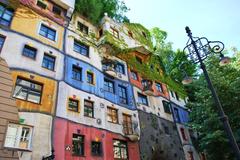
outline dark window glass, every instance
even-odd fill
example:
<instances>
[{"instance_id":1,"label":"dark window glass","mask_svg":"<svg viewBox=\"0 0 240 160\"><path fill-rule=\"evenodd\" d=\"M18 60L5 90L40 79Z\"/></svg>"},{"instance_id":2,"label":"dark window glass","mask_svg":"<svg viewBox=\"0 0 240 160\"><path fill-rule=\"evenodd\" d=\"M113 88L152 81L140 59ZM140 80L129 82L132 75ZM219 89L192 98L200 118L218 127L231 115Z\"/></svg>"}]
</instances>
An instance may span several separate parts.
<instances>
[{"instance_id":1,"label":"dark window glass","mask_svg":"<svg viewBox=\"0 0 240 160\"><path fill-rule=\"evenodd\" d=\"M86 100L84 100L84 116L85 116L93 118L94 116L94 105L93 107L94 103L93 102Z\"/></svg>"},{"instance_id":2,"label":"dark window glass","mask_svg":"<svg viewBox=\"0 0 240 160\"><path fill-rule=\"evenodd\" d=\"M79 111L79 101L71 98L69 98L68 103L68 110L69 110L77 112Z\"/></svg>"},{"instance_id":3,"label":"dark window glass","mask_svg":"<svg viewBox=\"0 0 240 160\"><path fill-rule=\"evenodd\" d=\"M43 9L46 9L47 8L47 4L46 4L40 0L37 1L37 6L38 6Z\"/></svg>"},{"instance_id":4,"label":"dark window glass","mask_svg":"<svg viewBox=\"0 0 240 160\"><path fill-rule=\"evenodd\" d=\"M72 68L72 78L76 80L81 81L82 79L82 68L79 67L75 65L73 65Z\"/></svg>"},{"instance_id":5,"label":"dark window glass","mask_svg":"<svg viewBox=\"0 0 240 160\"><path fill-rule=\"evenodd\" d=\"M116 65L116 70L118 73L125 74L124 65L119 63Z\"/></svg>"},{"instance_id":6,"label":"dark window glass","mask_svg":"<svg viewBox=\"0 0 240 160\"><path fill-rule=\"evenodd\" d=\"M118 86L119 90L119 99L120 103L125 104L127 104L127 91L126 87L120 86L121 85Z\"/></svg>"},{"instance_id":7,"label":"dark window glass","mask_svg":"<svg viewBox=\"0 0 240 160\"><path fill-rule=\"evenodd\" d=\"M0 51L1 51L5 41L5 37L1 35L0 36Z\"/></svg>"},{"instance_id":8,"label":"dark window glass","mask_svg":"<svg viewBox=\"0 0 240 160\"><path fill-rule=\"evenodd\" d=\"M37 49L29 46L27 45L25 45L23 51L22 55L23 53L23 55L32 59L35 59L36 57Z\"/></svg>"},{"instance_id":9,"label":"dark window glass","mask_svg":"<svg viewBox=\"0 0 240 160\"><path fill-rule=\"evenodd\" d=\"M75 156L84 156L84 137L83 135L73 134L72 141L72 154Z\"/></svg>"},{"instance_id":10,"label":"dark window glass","mask_svg":"<svg viewBox=\"0 0 240 160\"><path fill-rule=\"evenodd\" d=\"M169 129L167 126L164 126L164 130L166 134L170 134Z\"/></svg>"},{"instance_id":11,"label":"dark window glass","mask_svg":"<svg viewBox=\"0 0 240 160\"><path fill-rule=\"evenodd\" d=\"M142 59L141 58L136 56L137 63L138 61L141 65L142 63Z\"/></svg>"},{"instance_id":12,"label":"dark window glass","mask_svg":"<svg viewBox=\"0 0 240 160\"><path fill-rule=\"evenodd\" d=\"M117 160L128 160L128 154L127 143L124 141L117 140L113 140L113 145L114 149L113 147L114 155L114 159Z\"/></svg>"},{"instance_id":13,"label":"dark window glass","mask_svg":"<svg viewBox=\"0 0 240 160\"><path fill-rule=\"evenodd\" d=\"M148 104L147 96L146 96L142 94L138 93L138 103L145 105L149 105Z\"/></svg>"},{"instance_id":14,"label":"dark window glass","mask_svg":"<svg viewBox=\"0 0 240 160\"><path fill-rule=\"evenodd\" d=\"M78 29L82 32L86 34L88 34L88 27L80 22L78 22Z\"/></svg>"},{"instance_id":15,"label":"dark window glass","mask_svg":"<svg viewBox=\"0 0 240 160\"><path fill-rule=\"evenodd\" d=\"M170 93L173 98L175 98L174 92L170 90Z\"/></svg>"},{"instance_id":16,"label":"dark window glass","mask_svg":"<svg viewBox=\"0 0 240 160\"><path fill-rule=\"evenodd\" d=\"M133 38L133 33L130 31L128 31L128 33L129 37Z\"/></svg>"},{"instance_id":17,"label":"dark window glass","mask_svg":"<svg viewBox=\"0 0 240 160\"><path fill-rule=\"evenodd\" d=\"M81 43L76 41L75 39L74 41L74 51L88 57L89 55L89 47Z\"/></svg>"},{"instance_id":18,"label":"dark window glass","mask_svg":"<svg viewBox=\"0 0 240 160\"><path fill-rule=\"evenodd\" d=\"M166 101L162 101L164 110L165 112L170 114L171 112L170 103Z\"/></svg>"},{"instance_id":19,"label":"dark window glass","mask_svg":"<svg viewBox=\"0 0 240 160\"><path fill-rule=\"evenodd\" d=\"M91 72L87 72L87 83L92 84L94 84L94 74Z\"/></svg>"},{"instance_id":20,"label":"dark window glass","mask_svg":"<svg viewBox=\"0 0 240 160\"><path fill-rule=\"evenodd\" d=\"M45 54L44 55L43 62L42 63L42 67L46 68L50 70L54 70L55 64L55 57Z\"/></svg>"},{"instance_id":21,"label":"dark window glass","mask_svg":"<svg viewBox=\"0 0 240 160\"><path fill-rule=\"evenodd\" d=\"M101 156L102 155L102 151L101 142L92 142L91 145L91 149L92 155L97 156Z\"/></svg>"},{"instance_id":22,"label":"dark window glass","mask_svg":"<svg viewBox=\"0 0 240 160\"><path fill-rule=\"evenodd\" d=\"M106 79L104 79L104 90L108 92L114 93L114 82Z\"/></svg>"},{"instance_id":23,"label":"dark window glass","mask_svg":"<svg viewBox=\"0 0 240 160\"><path fill-rule=\"evenodd\" d=\"M5 26L9 26L11 22L13 15L13 10L12 9L8 9L4 6L0 4L0 24Z\"/></svg>"},{"instance_id":24,"label":"dark window glass","mask_svg":"<svg viewBox=\"0 0 240 160\"><path fill-rule=\"evenodd\" d=\"M184 141L185 140L186 142L187 139L184 128L180 128L181 135Z\"/></svg>"},{"instance_id":25,"label":"dark window glass","mask_svg":"<svg viewBox=\"0 0 240 160\"><path fill-rule=\"evenodd\" d=\"M35 103L40 103L42 91L43 86L34 82L20 78L18 77L16 82L15 91L14 89L13 97L24 100Z\"/></svg>"},{"instance_id":26,"label":"dark window glass","mask_svg":"<svg viewBox=\"0 0 240 160\"><path fill-rule=\"evenodd\" d=\"M162 92L163 92L162 85L163 84L157 83L156 82L156 87L157 91Z\"/></svg>"},{"instance_id":27,"label":"dark window glass","mask_svg":"<svg viewBox=\"0 0 240 160\"><path fill-rule=\"evenodd\" d=\"M135 80L138 80L137 75L137 73L133 71L131 71L131 78Z\"/></svg>"},{"instance_id":28,"label":"dark window glass","mask_svg":"<svg viewBox=\"0 0 240 160\"><path fill-rule=\"evenodd\" d=\"M179 100L179 97L176 91L175 93L176 99Z\"/></svg>"},{"instance_id":29,"label":"dark window glass","mask_svg":"<svg viewBox=\"0 0 240 160\"><path fill-rule=\"evenodd\" d=\"M118 123L118 113L117 109L111 108L112 107L107 107L107 120L110 122L114 123Z\"/></svg>"},{"instance_id":30,"label":"dark window glass","mask_svg":"<svg viewBox=\"0 0 240 160\"><path fill-rule=\"evenodd\" d=\"M177 122L181 122L180 121L179 113L177 108L174 108L175 121Z\"/></svg>"},{"instance_id":31,"label":"dark window glass","mask_svg":"<svg viewBox=\"0 0 240 160\"><path fill-rule=\"evenodd\" d=\"M50 28L45 25L41 24L41 26L39 34L51 40L55 41L56 35L56 31Z\"/></svg>"},{"instance_id":32,"label":"dark window glass","mask_svg":"<svg viewBox=\"0 0 240 160\"><path fill-rule=\"evenodd\" d=\"M131 115L129 115L123 114L123 128L124 134L129 135L133 134L132 123Z\"/></svg>"},{"instance_id":33,"label":"dark window glass","mask_svg":"<svg viewBox=\"0 0 240 160\"><path fill-rule=\"evenodd\" d=\"M100 38L103 34L103 30L101 28L99 31L99 36Z\"/></svg>"},{"instance_id":34,"label":"dark window glass","mask_svg":"<svg viewBox=\"0 0 240 160\"><path fill-rule=\"evenodd\" d=\"M57 6L54 5L52 9L53 13L58 14L56 15L61 15L61 9Z\"/></svg>"}]
</instances>

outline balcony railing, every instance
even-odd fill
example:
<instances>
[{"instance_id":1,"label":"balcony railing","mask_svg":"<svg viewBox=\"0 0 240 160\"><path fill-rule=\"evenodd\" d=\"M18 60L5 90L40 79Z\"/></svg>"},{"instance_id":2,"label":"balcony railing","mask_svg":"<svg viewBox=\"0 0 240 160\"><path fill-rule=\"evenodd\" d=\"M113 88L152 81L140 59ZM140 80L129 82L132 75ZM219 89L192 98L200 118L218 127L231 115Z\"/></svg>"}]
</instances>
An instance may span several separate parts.
<instances>
[{"instance_id":1,"label":"balcony railing","mask_svg":"<svg viewBox=\"0 0 240 160\"><path fill-rule=\"evenodd\" d=\"M105 59L102 61L103 67L103 71L107 74L111 76L116 77L117 75L116 68L115 70L116 64L117 63L113 60Z\"/></svg>"}]
</instances>

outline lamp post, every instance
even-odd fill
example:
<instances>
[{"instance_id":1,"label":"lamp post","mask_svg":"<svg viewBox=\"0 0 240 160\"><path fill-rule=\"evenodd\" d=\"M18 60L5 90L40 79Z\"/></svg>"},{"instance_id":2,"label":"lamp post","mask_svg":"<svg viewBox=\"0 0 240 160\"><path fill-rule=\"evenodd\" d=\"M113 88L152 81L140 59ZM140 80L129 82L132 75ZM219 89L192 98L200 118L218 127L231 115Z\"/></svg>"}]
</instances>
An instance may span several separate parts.
<instances>
[{"instance_id":1,"label":"lamp post","mask_svg":"<svg viewBox=\"0 0 240 160\"><path fill-rule=\"evenodd\" d=\"M184 51L188 51L188 59L189 57L194 64L200 63L200 66L203 71L206 80L210 89L218 111L219 117L223 124L225 132L227 135L230 143L237 159L238 160L240 160L240 151L237 144L235 139L227 117L223 109L217 94L214 88L210 79L204 63L203 62L207 57L210 54L214 53L219 54L221 58L219 64L221 65L225 65L229 63L230 62L230 58L226 57L222 54L223 48L224 50L224 45L222 42L218 41L208 41L208 39L204 37L198 38L200 37L193 37L191 31L189 27L186 27L185 29L189 39L185 48L184 47ZM184 81L185 79L184 78L183 83L188 81Z\"/></svg>"}]
</instances>

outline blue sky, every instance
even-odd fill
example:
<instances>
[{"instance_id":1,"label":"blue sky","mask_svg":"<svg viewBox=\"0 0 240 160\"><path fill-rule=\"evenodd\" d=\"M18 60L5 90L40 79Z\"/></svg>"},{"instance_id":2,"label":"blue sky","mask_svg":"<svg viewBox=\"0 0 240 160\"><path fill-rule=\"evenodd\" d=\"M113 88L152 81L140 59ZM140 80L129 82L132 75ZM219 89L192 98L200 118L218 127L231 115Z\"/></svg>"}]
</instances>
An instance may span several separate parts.
<instances>
[{"instance_id":1,"label":"blue sky","mask_svg":"<svg viewBox=\"0 0 240 160\"><path fill-rule=\"evenodd\" d=\"M167 41L173 42L173 48L176 49L178 48L183 49L185 45L188 38L185 32L185 26L189 26L192 31L193 35L199 37L204 36L211 40L218 40L222 41L227 49L233 46L237 47L240 51L240 0L124 0L126 4L131 10L126 14L132 22L137 22L142 24L149 29L153 27L158 27L163 30L167 31L168 35Z\"/></svg>"}]
</instances>

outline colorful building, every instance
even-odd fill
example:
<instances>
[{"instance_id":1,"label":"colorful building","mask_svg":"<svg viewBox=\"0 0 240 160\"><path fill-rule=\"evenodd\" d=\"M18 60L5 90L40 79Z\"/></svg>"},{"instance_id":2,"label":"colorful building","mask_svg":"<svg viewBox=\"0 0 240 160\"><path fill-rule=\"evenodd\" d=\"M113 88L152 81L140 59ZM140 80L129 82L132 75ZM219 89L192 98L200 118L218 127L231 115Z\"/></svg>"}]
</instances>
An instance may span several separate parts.
<instances>
[{"instance_id":1,"label":"colorful building","mask_svg":"<svg viewBox=\"0 0 240 160\"><path fill-rule=\"evenodd\" d=\"M188 129L185 124L188 120L187 116L188 112L181 112L179 108L184 109L185 102L174 99L169 91L169 79L165 78L157 59L153 52L153 47L149 41L149 32L143 25L130 23L118 23L105 15L97 27L77 13L73 13L75 0L21 0L17 3L8 3L4 1L0 3L2 14L0 18L0 57L4 58L10 69L13 88L10 95L10 89L8 95L15 99L18 112L12 108L15 112L13 119L1 120L1 125L7 126L4 140L0 141L3 145L3 149L7 149L7 156L12 150L13 156L22 160L31 160L46 159L67 160L71 159L78 160L109 160L116 159L120 160L171 159L177 160L190 159L188 153L193 150L193 158L197 159L197 153L192 145ZM177 107L183 115L183 121L176 121L177 116L175 111ZM186 132L187 142L182 135L182 127ZM0 109L5 107L1 103ZM8 137L19 137L14 139ZM11 105L14 102L7 102Z\"/></svg>"}]
</instances>

